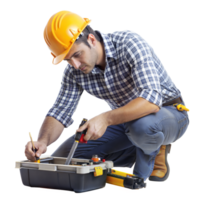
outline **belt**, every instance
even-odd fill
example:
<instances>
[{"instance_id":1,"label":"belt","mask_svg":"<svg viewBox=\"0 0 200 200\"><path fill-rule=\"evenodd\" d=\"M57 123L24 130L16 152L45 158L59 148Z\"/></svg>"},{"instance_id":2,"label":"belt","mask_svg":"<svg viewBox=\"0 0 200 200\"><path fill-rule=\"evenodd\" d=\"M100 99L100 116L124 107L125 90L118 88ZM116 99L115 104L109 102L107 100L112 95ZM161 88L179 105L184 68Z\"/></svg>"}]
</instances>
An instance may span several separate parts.
<instances>
[{"instance_id":1,"label":"belt","mask_svg":"<svg viewBox=\"0 0 200 200\"><path fill-rule=\"evenodd\" d=\"M179 98L174 99L163 104L162 106L166 106L171 105L177 103L182 103L183 102L181 97L177 97Z\"/></svg>"}]
</instances>

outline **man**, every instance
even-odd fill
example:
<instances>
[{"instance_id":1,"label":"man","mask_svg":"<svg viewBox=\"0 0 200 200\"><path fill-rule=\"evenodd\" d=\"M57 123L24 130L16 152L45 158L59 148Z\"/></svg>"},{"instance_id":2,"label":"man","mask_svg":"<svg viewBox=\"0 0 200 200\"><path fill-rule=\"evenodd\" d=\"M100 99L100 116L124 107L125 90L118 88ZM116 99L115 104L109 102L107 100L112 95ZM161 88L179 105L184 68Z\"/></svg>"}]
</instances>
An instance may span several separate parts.
<instances>
[{"instance_id":1,"label":"man","mask_svg":"<svg viewBox=\"0 0 200 200\"><path fill-rule=\"evenodd\" d=\"M65 70L59 95L55 103L48 113L42 125L37 142L35 142L38 158L41 154L46 152L47 146L54 142L60 135L65 127L71 125L73 121L71 118L76 108L83 90L85 90L98 98L103 99L108 103L112 110L101 114L89 120L81 127L76 131L81 131L87 128L87 133L84 138L89 143L85 144L79 144L74 156L80 158L91 158L93 154L97 154L100 158L114 161L114 166L132 167L135 162L133 173L143 178L158 181L162 181L166 180L169 174L169 166L167 160L167 154L170 150L170 144L180 138L186 130L189 123L188 116L186 111L178 111L172 104L179 103L184 104L180 92L171 80L160 61L150 46L137 34L127 31L117 32L110 34L102 34L101 32L95 31L88 25L90 21L68 11L62 11L52 16L45 27L44 36L46 42L52 52L54 64L59 64L63 59L69 63ZM74 135L63 143L52 155L55 156L67 157L72 145L74 141ZM35 155L30 142L26 146L25 153L28 159L33 160Z\"/></svg>"}]
</instances>

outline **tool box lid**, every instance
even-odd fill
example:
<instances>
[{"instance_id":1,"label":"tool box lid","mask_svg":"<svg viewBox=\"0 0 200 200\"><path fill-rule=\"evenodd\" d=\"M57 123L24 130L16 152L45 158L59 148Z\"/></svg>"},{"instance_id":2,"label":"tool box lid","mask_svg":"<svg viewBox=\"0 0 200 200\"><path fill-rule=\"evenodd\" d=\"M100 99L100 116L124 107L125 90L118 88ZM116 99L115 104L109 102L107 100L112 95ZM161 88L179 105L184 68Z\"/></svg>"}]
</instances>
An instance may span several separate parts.
<instances>
[{"instance_id":1,"label":"tool box lid","mask_svg":"<svg viewBox=\"0 0 200 200\"><path fill-rule=\"evenodd\" d=\"M16 168L25 168L42 170L47 171L64 171L72 173L83 174L89 173L95 171L95 167L100 167L103 169L101 170L109 169L113 168L113 162L111 161L107 161L96 164L90 165L84 165L86 166L78 165L65 165L66 160L67 158L58 157L54 157L50 156L51 157L45 157L40 159L40 162L42 163L31 162L30 160L18 161L16 163ZM85 159L72 158L72 163L75 162L81 162L86 163L90 161L91 160ZM42 162L47 160L51 160L51 162L50 163L44 162Z\"/></svg>"}]
</instances>

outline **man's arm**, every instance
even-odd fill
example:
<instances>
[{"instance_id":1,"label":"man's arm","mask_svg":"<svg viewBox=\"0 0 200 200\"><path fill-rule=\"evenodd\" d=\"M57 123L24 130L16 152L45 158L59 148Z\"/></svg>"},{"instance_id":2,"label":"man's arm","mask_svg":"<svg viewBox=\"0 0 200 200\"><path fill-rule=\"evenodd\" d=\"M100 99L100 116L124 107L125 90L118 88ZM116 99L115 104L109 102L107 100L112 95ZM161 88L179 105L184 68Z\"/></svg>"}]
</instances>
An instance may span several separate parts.
<instances>
[{"instance_id":1,"label":"man's arm","mask_svg":"<svg viewBox=\"0 0 200 200\"><path fill-rule=\"evenodd\" d=\"M38 137L38 142L41 142L46 144L46 146L48 146L52 143L58 139L62 132L64 128L64 125L54 118L49 116L47 116L44 121L41 127Z\"/></svg>"},{"instance_id":2,"label":"man's arm","mask_svg":"<svg viewBox=\"0 0 200 200\"><path fill-rule=\"evenodd\" d=\"M58 139L62 132L65 127L69 127L73 122L72 116L77 106L83 91L82 86L78 85L75 79L72 74L72 72L70 66L69 66L65 69L62 81L62 85L56 101L53 106L49 111L47 114L45 121L44 121L39 133L38 140L44 143L48 146L49 145Z\"/></svg>"},{"instance_id":3,"label":"man's arm","mask_svg":"<svg viewBox=\"0 0 200 200\"><path fill-rule=\"evenodd\" d=\"M162 105L162 92L160 80L160 73L156 66L158 65L159 61L154 57L153 53L153 49L148 45L146 41L142 39L139 35L129 32L125 38L122 45L122 50L126 64L130 67L134 85L138 92L138 96L134 99L124 106L118 109L108 112L109 116L108 119L110 124L118 124L134 120L150 114L158 112Z\"/></svg>"},{"instance_id":4,"label":"man's arm","mask_svg":"<svg viewBox=\"0 0 200 200\"><path fill-rule=\"evenodd\" d=\"M124 106L117 109L106 112L105 115L108 122L108 125L115 125L123 123L137 119L150 114L153 113L155 113L159 111L159 106L156 105L150 102L143 98L139 97L135 99L134 99Z\"/></svg>"}]
</instances>

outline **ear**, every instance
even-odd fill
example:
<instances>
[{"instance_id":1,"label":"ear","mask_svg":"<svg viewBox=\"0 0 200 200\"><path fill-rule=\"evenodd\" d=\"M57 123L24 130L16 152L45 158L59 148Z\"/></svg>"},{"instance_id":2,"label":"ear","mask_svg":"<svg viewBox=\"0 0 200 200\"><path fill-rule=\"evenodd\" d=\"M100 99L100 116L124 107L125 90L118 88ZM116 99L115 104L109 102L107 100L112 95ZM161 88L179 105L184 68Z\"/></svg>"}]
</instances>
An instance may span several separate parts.
<instances>
[{"instance_id":1,"label":"ear","mask_svg":"<svg viewBox=\"0 0 200 200\"><path fill-rule=\"evenodd\" d=\"M97 41L94 35L93 34L89 34L88 37L88 39L87 39L89 43L90 44L94 46L96 46Z\"/></svg>"}]
</instances>

